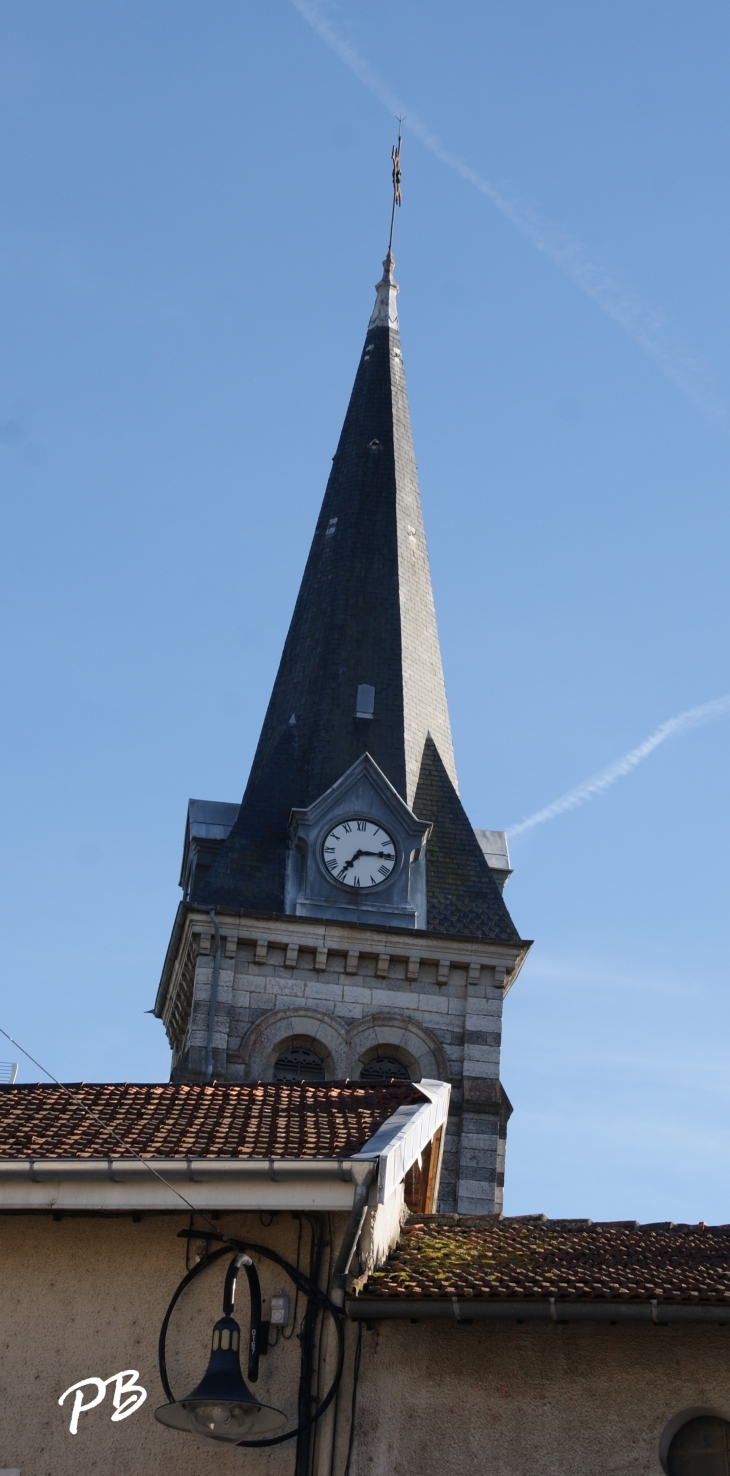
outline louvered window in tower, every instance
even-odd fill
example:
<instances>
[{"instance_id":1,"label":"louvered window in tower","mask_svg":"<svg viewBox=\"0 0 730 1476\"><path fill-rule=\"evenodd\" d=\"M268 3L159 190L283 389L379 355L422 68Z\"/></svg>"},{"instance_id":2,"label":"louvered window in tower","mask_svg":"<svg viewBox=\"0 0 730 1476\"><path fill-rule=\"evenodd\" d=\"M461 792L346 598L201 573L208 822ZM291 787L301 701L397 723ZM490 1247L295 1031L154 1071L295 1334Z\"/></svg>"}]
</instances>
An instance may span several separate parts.
<instances>
[{"instance_id":1,"label":"louvered window in tower","mask_svg":"<svg viewBox=\"0 0 730 1476\"><path fill-rule=\"evenodd\" d=\"M323 1082L325 1078L325 1062L314 1049L301 1045L292 1045L280 1053L275 1062L273 1076L275 1082Z\"/></svg>"},{"instance_id":2,"label":"louvered window in tower","mask_svg":"<svg viewBox=\"0 0 730 1476\"><path fill-rule=\"evenodd\" d=\"M381 1081L393 1078L400 1080L407 1081L411 1079L410 1073L405 1063L395 1056L383 1055L376 1055L365 1063L360 1072L360 1081Z\"/></svg>"}]
</instances>

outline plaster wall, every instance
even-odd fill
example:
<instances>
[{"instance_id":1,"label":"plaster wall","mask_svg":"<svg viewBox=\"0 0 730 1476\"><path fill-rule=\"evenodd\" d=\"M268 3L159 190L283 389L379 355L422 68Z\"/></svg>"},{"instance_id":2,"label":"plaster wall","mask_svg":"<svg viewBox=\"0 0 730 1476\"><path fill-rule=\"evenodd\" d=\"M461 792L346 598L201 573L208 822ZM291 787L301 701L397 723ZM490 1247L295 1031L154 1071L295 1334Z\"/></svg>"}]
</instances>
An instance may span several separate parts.
<instances>
[{"instance_id":1,"label":"plaster wall","mask_svg":"<svg viewBox=\"0 0 730 1476\"><path fill-rule=\"evenodd\" d=\"M364 1334L351 1476L463 1476L467 1473L516 1476L662 1476L658 1450L661 1433L674 1415L693 1407L711 1408L730 1419L730 1327L696 1326L493 1324L452 1325L440 1322L378 1322ZM336 1454L335 1471L343 1471L344 1431Z\"/></svg>"},{"instance_id":2,"label":"plaster wall","mask_svg":"<svg viewBox=\"0 0 730 1476\"><path fill-rule=\"evenodd\" d=\"M136 1224L128 1217L0 1216L0 1468L19 1468L23 1476L201 1476L232 1476L244 1469L265 1476L288 1476L294 1467L294 1442L256 1452L231 1451L197 1442L194 1437L162 1428L154 1419L154 1407L166 1402L157 1369L157 1337L168 1302L186 1270L187 1242L176 1235L189 1226L189 1215L148 1216ZM185 1291L170 1325L168 1368L173 1390L183 1396L198 1383L207 1365L212 1325L220 1314L226 1256ZM80 1417L77 1435L68 1433L73 1395L60 1408L57 1401L68 1387L91 1376L103 1379L125 1369L136 1369L149 1397L137 1412L114 1424L111 1388L100 1405ZM255 1391L264 1400L295 1416L300 1367L300 1345L295 1334L264 1357ZM268 1246L296 1263L299 1221L284 1213L265 1225L258 1214L217 1217L216 1229ZM294 1289L283 1270L257 1257L266 1318L271 1296L285 1291L294 1310ZM322 1348L320 1383L327 1385L335 1364L334 1338ZM248 1292L242 1275L237 1298L237 1316L246 1337L248 1325ZM348 1216L341 1214L330 1217L335 1252ZM301 1251L303 1269L308 1270L308 1228L303 1219ZM304 1305L300 1298L296 1332Z\"/></svg>"},{"instance_id":3,"label":"plaster wall","mask_svg":"<svg viewBox=\"0 0 730 1476\"><path fill-rule=\"evenodd\" d=\"M353 1361L357 1339L363 1339L350 1476L464 1476L464 1472L505 1476L660 1476L658 1445L664 1427L682 1410L705 1406L730 1417L730 1327L456 1323L429 1321L346 1326L347 1364L341 1395L318 1429L312 1476L343 1476L350 1428ZM156 1338L169 1299L186 1270L187 1242L176 1235L190 1224L187 1216L64 1218L6 1215L0 1221L0 1468L19 1468L22 1476L231 1476L244 1470L252 1476L284 1476L294 1470L294 1443L254 1452L211 1447L157 1425L152 1412L164 1399L157 1372ZM218 1317L226 1257L187 1290L170 1325L169 1370L174 1392L189 1392L206 1367L211 1326ZM80 1417L78 1434L69 1434L70 1400L61 1408L57 1399L71 1385L92 1375L104 1379L124 1369L136 1369L149 1398L126 1420L112 1423L111 1391L100 1405ZM230 1215L215 1221L222 1230L296 1260L299 1221L289 1216ZM295 1336L262 1359L257 1394L294 1415L299 1377L299 1344ZM293 1291L283 1272L258 1258L266 1314L272 1294ZM320 1386L327 1385L334 1369L334 1338L325 1336L320 1351ZM335 1251L344 1227L343 1215L331 1218ZM247 1327L245 1282L239 1294L239 1321ZM308 1237L305 1221L302 1238L303 1264L307 1265Z\"/></svg>"}]
</instances>

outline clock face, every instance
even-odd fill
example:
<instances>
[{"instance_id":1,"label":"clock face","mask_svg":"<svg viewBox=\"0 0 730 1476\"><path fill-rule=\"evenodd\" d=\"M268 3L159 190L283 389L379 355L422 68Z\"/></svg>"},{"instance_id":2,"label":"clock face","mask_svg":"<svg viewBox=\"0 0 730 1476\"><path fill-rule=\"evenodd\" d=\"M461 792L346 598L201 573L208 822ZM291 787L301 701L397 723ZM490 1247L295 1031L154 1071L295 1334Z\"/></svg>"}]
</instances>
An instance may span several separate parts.
<instances>
[{"instance_id":1,"label":"clock face","mask_svg":"<svg viewBox=\"0 0 730 1476\"><path fill-rule=\"evenodd\" d=\"M395 844L389 833L373 821L350 817L331 829L324 839L322 853L324 865L333 878L345 886L361 889L370 889L380 885L390 877L395 867L397 856Z\"/></svg>"}]
</instances>

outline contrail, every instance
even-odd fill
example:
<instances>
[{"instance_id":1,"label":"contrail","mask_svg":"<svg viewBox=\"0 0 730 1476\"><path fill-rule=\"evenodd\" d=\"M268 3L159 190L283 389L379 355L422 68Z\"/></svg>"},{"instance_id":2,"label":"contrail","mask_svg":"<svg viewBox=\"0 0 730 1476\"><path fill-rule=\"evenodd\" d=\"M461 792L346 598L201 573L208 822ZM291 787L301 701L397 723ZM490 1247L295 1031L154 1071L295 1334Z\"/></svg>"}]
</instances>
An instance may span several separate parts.
<instances>
[{"instance_id":1,"label":"contrail","mask_svg":"<svg viewBox=\"0 0 730 1476\"><path fill-rule=\"evenodd\" d=\"M730 694L683 712L665 722L637 747L592 777L550 804L507 830L507 836L513 837L546 822L600 794L638 765L661 744L678 733L730 714Z\"/></svg>"},{"instance_id":2,"label":"contrail","mask_svg":"<svg viewBox=\"0 0 730 1476\"><path fill-rule=\"evenodd\" d=\"M663 316L628 293L600 260L562 226L540 215L531 205L505 192L445 146L441 140L369 65L323 14L316 0L292 0L293 5L325 44L391 114L403 116L403 125L441 162L454 171L486 197L542 253L557 265L581 291L594 301L705 414L729 429L728 407L711 385L708 366L685 351L668 330Z\"/></svg>"}]
</instances>

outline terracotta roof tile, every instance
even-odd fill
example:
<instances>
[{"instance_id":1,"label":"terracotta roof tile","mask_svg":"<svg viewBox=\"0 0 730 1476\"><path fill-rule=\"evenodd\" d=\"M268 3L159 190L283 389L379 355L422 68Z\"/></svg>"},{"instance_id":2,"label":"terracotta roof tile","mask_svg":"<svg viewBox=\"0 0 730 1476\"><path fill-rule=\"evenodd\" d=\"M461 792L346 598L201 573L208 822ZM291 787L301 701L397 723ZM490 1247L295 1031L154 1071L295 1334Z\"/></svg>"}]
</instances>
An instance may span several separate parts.
<instances>
[{"instance_id":1,"label":"terracotta roof tile","mask_svg":"<svg viewBox=\"0 0 730 1476\"><path fill-rule=\"evenodd\" d=\"M541 1216L519 1219L436 1215L412 1217L384 1266L371 1275L361 1295L369 1299L443 1299L460 1298L532 1300L559 1299L582 1300L713 1302L730 1300L730 1225L640 1224L633 1222L550 1221Z\"/></svg>"},{"instance_id":2,"label":"terracotta roof tile","mask_svg":"<svg viewBox=\"0 0 730 1476\"><path fill-rule=\"evenodd\" d=\"M46 1084L0 1086L0 1158L45 1157L91 1158L141 1155L147 1157L334 1158L356 1154L400 1105L423 1100L417 1087L410 1083L363 1084L348 1082L320 1084L213 1084L208 1086L177 1084L80 1084L72 1086L73 1099L60 1087Z\"/></svg>"}]
</instances>

